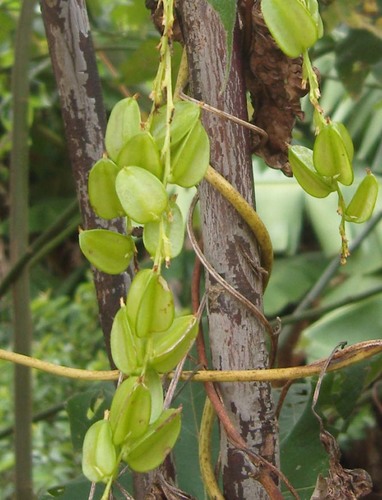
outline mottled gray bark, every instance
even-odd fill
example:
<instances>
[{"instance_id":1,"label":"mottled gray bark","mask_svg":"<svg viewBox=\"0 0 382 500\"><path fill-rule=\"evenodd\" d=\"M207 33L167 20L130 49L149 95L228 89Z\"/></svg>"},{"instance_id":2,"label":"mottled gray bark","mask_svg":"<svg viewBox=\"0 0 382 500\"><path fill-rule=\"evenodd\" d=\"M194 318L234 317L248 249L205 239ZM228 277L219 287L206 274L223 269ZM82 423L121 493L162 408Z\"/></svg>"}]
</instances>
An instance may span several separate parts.
<instances>
[{"instance_id":1,"label":"mottled gray bark","mask_svg":"<svg viewBox=\"0 0 382 500\"><path fill-rule=\"evenodd\" d=\"M216 13L205 0L195 0L191 2L185 0L178 3L179 15L189 63L191 92L194 97L240 118L247 119L245 89L238 32L235 33L232 64L228 80L225 85L227 55L224 30ZM200 187L200 198L204 253L211 264L225 279L258 307L262 309L262 287L261 274L254 271L259 265L259 252L255 241L247 226L223 197L204 181ZM215 369L228 370L267 368L268 362L264 329L248 310L231 297L211 278L207 277L209 331L213 365ZM270 383L233 383L220 385L224 402L232 420L251 449L274 464L278 461L278 449L277 426L274 415ZM249 132L240 126L204 111L203 122L211 140L211 163L251 204L254 200L253 182ZM226 499L258 499L267 498L267 494L259 483L250 478L242 455L234 452L222 431L221 440L224 492Z\"/></svg>"},{"instance_id":2,"label":"mottled gray bark","mask_svg":"<svg viewBox=\"0 0 382 500\"><path fill-rule=\"evenodd\" d=\"M87 191L88 174L92 166L104 153L104 136L106 120L101 91L101 86L97 69L86 6L84 0L45 0L40 3L55 76L60 96L65 131L79 203L85 229L104 228L124 233L123 219L107 221L96 216L90 206ZM110 360L111 360L109 336L113 319L120 306L120 298L125 296L130 280L129 273L113 276L93 270L99 309L100 320Z\"/></svg>"}]
</instances>

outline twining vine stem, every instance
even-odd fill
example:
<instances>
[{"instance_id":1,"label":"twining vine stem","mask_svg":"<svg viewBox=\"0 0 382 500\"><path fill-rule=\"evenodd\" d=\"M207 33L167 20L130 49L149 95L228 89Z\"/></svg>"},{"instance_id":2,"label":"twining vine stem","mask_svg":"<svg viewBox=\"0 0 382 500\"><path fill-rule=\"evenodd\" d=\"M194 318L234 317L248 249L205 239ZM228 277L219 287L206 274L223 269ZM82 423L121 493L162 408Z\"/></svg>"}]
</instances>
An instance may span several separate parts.
<instances>
[{"instance_id":1,"label":"twining vine stem","mask_svg":"<svg viewBox=\"0 0 382 500\"><path fill-rule=\"evenodd\" d=\"M294 380L319 375L322 367L326 360L326 358L304 366L253 370L223 371L213 370L183 371L180 377L181 380L190 380L198 382L238 382L271 381ZM0 359L23 365L49 373L56 376L92 381L116 381L121 373L117 370L104 370L97 371L72 368L48 362L35 358L0 349ZM327 371L337 371L348 366L356 364L382 352L382 340L378 339L356 343L335 354ZM174 373L168 373L167 377L172 378Z\"/></svg>"}]
</instances>

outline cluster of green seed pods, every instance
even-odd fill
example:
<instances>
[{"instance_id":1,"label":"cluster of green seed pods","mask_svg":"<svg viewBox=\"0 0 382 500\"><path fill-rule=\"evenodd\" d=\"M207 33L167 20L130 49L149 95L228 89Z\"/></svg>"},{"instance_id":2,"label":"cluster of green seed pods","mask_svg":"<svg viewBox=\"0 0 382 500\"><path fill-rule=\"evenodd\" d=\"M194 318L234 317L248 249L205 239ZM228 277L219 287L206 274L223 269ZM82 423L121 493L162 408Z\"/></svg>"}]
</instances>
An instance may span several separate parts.
<instances>
[{"instance_id":1,"label":"cluster of green seed pods","mask_svg":"<svg viewBox=\"0 0 382 500\"><path fill-rule=\"evenodd\" d=\"M290 0L287 2L284 0L261 0L261 6L262 14L269 30L279 47L288 57L295 58L299 56L316 43L317 40L323 36L323 24L319 12L317 0Z\"/></svg>"},{"instance_id":2,"label":"cluster of green seed pods","mask_svg":"<svg viewBox=\"0 0 382 500\"><path fill-rule=\"evenodd\" d=\"M193 315L175 316L173 297L167 283L162 276L153 270L146 269L138 272L130 288L125 305L121 307L114 319L111 335L111 352L116 366L127 378L119 385L113 398L108 418L94 424L89 428L85 437L83 452L83 471L88 480L106 482L115 476L119 463L118 457L127 463L132 470L143 472L150 470L160 465L175 443L180 431L181 421L180 409L163 409L163 392L160 374L172 370L188 352L198 332L197 318Z\"/></svg>"},{"instance_id":3,"label":"cluster of green seed pods","mask_svg":"<svg viewBox=\"0 0 382 500\"><path fill-rule=\"evenodd\" d=\"M160 465L175 443L180 431L182 410L164 408L164 397L160 374L173 370L191 348L198 331L198 321L195 315L176 316L173 295L166 281L160 273L161 262L175 257L181 252L184 236L184 224L181 213L175 199L167 193L167 183L186 187L193 186L203 178L209 163L209 139L200 122L200 108L194 104L186 102L175 103L170 124L166 107L159 108L146 124L142 124L137 100L128 97L117 104L110 115L105 140L107 155L96 163L90 172L88 185L90 202L96 214L106 219L126 217L126 227L131 228L134 223L143 225L143 244L154 261L154 269L142 269L135 275L126 298L114 319L111 332L111 352L115 364L126 378L117 388L110 409L103 420L92 425L87 431L84 442L82 467L85 476L92 481L109 483L116 477L121 459L134 471L146 472ZM108 274L118 274L126 269L136 250L132 234L123 235L103 229L80 231L79 240L82 251L94 266Z\"/></svg>"},{"instance_id":4,"label":"cluster of green seed pods","mask_svg":"<svg viewBox=\"0 0 382 500\"><path fill-rule=\"evenodd\" d=\"M329 122L319 130L314 143L313 151L303 146L294 145L289 148L289 160L295 177L303 189L312 196L319 198L324 198L333 192L337 192L339 197L339 212L347 222L363 223L370 218L373 212L378 193L378 182L374 175L369 172L360 184L349 203L345 204L340 185L349 186L354 182L354 173L352 164L354 152L352 140L345 126L341 123Z\"/></svg>"},{"instance_id":5,"label":"cluster of green seed pods","mask_svg":"<svg viewBox=\"0 0 382 500\"><path fill-rule=\"evenodd\" d=\"M163 253L159 257L167 261L178 255L183 245L184 227L181 212L175 200L168 195L167 184L174 184L184 187L190 187L199 183L204 176L209 164L209 139L200 121L200 108L192 102L177 102L174 107L170 130L170 170L166 172L162 150L165 144L167 122L166 107L159 108L153 115L150 122L142 123L138 104L135 98L125 98L114 107L111 113L107 127L105 141L107 154L96 163L90 172L88 183L89 200L95 212L102 218L111 219L123 216L127 218L127 227L134 223L144 225L144 245L152 258L158 257L157 252ZM126 269L134 253L134 241L130 235L121 238L111 231L97 229L80 232L80 247L87 258L98 269L111 274L117 274Z\"/></svg>"}]
</instances>

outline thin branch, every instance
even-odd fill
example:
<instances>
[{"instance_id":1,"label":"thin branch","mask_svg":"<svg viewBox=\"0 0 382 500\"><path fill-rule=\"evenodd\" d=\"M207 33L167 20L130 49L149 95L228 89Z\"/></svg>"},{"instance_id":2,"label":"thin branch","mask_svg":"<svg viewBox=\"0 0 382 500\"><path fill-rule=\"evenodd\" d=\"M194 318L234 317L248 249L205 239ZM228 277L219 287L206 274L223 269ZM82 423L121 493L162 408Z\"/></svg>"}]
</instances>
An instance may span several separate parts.
<instances>
[{"instance_id":1,"label":"thin branch","mask_svg":"<svg viewBox=\"0 0 382 500\"><path fill-rule=\"evenodd\" d=\"M324 358L308 365L295 367L247 370L202 370L194 372L190 371L183 371L180 377L181 380L190 380L198 382L241 382L264 381L292 380L314 376L319 374L327 358ZM118 380L120 374L118 370L93 371L66 367L9 351L0 349L0 359L37 369L57 376L92 381ZM356 364L382 352L382 339L377 339L356 343L335 354L327 371L337 371L348 366ZM174 376L174 372L165 375L171 380Z\"/></svg>"}]
</instances>

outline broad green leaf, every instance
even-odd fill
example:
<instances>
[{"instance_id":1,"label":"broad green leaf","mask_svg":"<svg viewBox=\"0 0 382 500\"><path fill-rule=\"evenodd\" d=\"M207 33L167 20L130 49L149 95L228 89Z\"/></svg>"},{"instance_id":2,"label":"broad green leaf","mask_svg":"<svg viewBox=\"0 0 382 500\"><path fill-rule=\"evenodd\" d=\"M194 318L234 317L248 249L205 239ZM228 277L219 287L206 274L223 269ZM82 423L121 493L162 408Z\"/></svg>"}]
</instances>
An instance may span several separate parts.
<instances>
[{"instance_id":1,"label":"broad green leaf","mask_svg":"<svg viewBox=\"0 0 382 500\"><path fill-rule=\"evenodd\" d=\"M349 345L362 341L381 338L382 312L382 293L361 302L341 307L327 314L321 319L309 326L303 333L301 340L301 345L303 346L308 358L308 363L325 356L329 355L333 348L340 342L347 341Z\"/></svg>"},{"instance_id":2,"label":"broad green leaf","mask_svg":"<svg viewBox=\"0 0 382 500\"><path fill-rule=\"evenodd\" d=\"M114 391L113 383L99 385L97 388L76 394L69 399L67 403L67 411L69 419L72 443L75 450L81 449L84 437L87 430L91 425L102 418L105 410L109 409Z\"/></svg>"},{"instance_id":3,"label":"broad green leaf","mask_svg":"<svg viewBox=\"0 0 382 500\"><path fill-rule=\"evenodd\" d=\"M325 475L328 468L328 457L319 439L319 424L311 409L312 388L308 397L307 395L305 408L297 422L289 431L280 444L280 450L281 470L286 476L297 491L302 500L309 500L315 486L317 477L320 473ZM285 499L293 498L283 484L281 489Z\"/></svg>"},{"instance_id":4,"label":"broad green leaf","mask_svg":"<svg viewBox=\"0 0 382 500\"><path fill-rule=\"evenodd\" d=\"M226 65L226 79L227 79L231 66L231 62L233 43L233 35L234 27L236 22L237 0L208 0L208 2L214 9L218 13L226 34L226 48L227 52Z\"/></svg>"}]
</instances>

